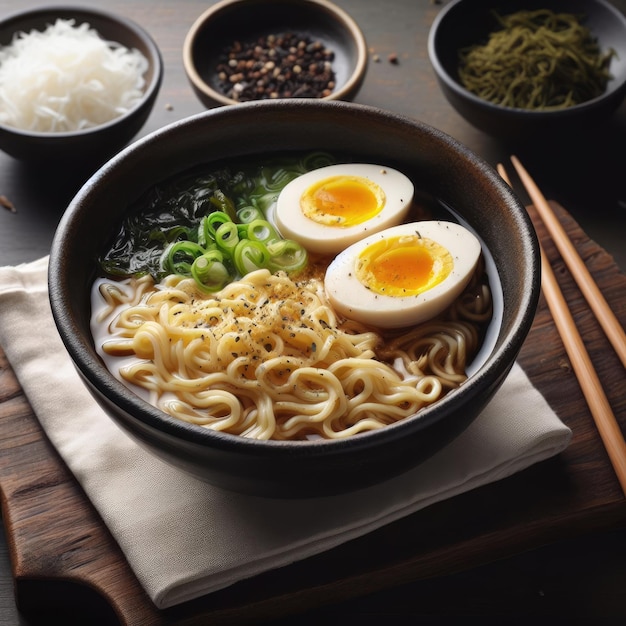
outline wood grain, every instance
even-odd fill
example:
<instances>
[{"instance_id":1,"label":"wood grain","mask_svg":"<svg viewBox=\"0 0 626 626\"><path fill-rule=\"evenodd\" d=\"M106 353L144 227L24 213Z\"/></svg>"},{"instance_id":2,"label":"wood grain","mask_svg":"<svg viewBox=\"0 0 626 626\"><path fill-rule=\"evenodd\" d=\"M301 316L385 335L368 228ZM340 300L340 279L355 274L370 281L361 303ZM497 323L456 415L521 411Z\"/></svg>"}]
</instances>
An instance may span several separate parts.
<instances>
[{"instance_id":1,"label":"wood grain","mask_svg":"<svg viewBox=\"0 0 626 626\"><path fill-rule=\"evenodd\" d=\"M328 552L241 583L201 599L164 611L157 610L145 595L116 544L40 428L4 355L0 350L0 481L3 518L8 538L18 607L29 614L38 606L48 611L90 614L89 623L117 623L129 625L236 623L260 621L303 612L309 608L339 602L412 581L448 574L579 534L623 527L626 520L626 504L543 298L530 334L520 354L520 363L563 421L574 430L572 445L560 455L507 479L438 504ZM624 370L539 222L536 226L560 284L622 428L626 428L626 396L624 390ZM563 208L553 207L622 324L626 321L626 277L619 272L611 257L585 235Z\"/></svg>"}]
</instances>

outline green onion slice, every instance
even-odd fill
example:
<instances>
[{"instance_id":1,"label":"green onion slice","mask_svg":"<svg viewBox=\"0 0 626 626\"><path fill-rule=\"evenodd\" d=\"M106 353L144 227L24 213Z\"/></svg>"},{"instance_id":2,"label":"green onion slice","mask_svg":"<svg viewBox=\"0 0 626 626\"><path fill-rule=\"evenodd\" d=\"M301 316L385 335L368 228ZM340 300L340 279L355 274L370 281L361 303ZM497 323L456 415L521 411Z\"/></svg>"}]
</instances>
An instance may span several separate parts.
<instances>
[{"instance_id":1,"label":"green onion slice","mask_svg":"<svg viewBox=\"0 0 626 626\"><path fill-rule=\"evenodd\" d=\"M267 249L270 256L268 265L268 269L273 272L280 271L284 271L288 273L302 270L306 266L308 259L308 255L306 249L296 242L292 240L277 240L267 245Z\"/></svg>"},{"instance_id":2,"label":"green onion slice","mask_svg":"<svg viewBox=\"0 0 626 626\"><path fill-rule=\"evenodd\" d=\"M213 240L216 241L216 233L220 226L226 223L231 223L233 222L227 213L220 211L215 211L206 216L207 223L206 227L208 232Z\"/></svg>"},{"instance_id":3,"label":"green onion slice","mask_svg":"<svg viewBox=\"0 0 626 626\"><path fill-rule=\"evenodd\" d=\"M191 275L199 286L205 291L212 293L220 290L234 279L224 263L224 258L222 253L218 250L210 250L196 259L191 267Z\"/></svg>"},{"instance_id":4,"label":"green onion slice","mask_svg":"<svg viewBox=\"0 0 626 626\"><path fill-rule=\"evenodd\" d=\"M186 276L191 275L191 267L194 261L200 256L205 253L205 248L195 242L187 241L179 241L169 245L164 251L161 264L164 270L170 273L180 274Z\"/></svg>"},{"instance_id":5,"label":"green onion slice","mask_svg":"<svg viewBox=\"0 0 626 626\"><path fill-rule=\"evenodd\" d=\"M252 206L247 206L242 208L237 211L237 219L244 224L248 224L258 219L265 219L265 217L261 210L256 207Z\"/></svg>"},{"instance_id":6,"label":"green onion slice","mask_svg":"<svg viewBox=\"0 0 626 626\"><path fill-rule=\"evenodd\" d=\"M281 239L280 235L268 221L263 219L256 219L248 224L248 238L252 240L262 242L267 244L269 242Z\"/></svg>"},{"instance_id":7,"label":"green onion slice","mask_svg":"<svg viewBox=\"0 0 626 626\"><path fill-rule=\"evenodd\" d=\"M233 222L227 222L220 225L216 232L215 241L218 248L231 254L240 239L237 225Z\"/></svg>"},{"instance_id":8,"label":"green onion slice","mask_svg":"<svg viewBox=\"0 0 626 626\"><path fill-rule=\"evenodd\" d=\"M243 276L253 271L260 269L267 268L270 256L266 246L260 242L248 239L240 241L235 248L233 260L237 271Z\"/></svg>"}]
</instances>

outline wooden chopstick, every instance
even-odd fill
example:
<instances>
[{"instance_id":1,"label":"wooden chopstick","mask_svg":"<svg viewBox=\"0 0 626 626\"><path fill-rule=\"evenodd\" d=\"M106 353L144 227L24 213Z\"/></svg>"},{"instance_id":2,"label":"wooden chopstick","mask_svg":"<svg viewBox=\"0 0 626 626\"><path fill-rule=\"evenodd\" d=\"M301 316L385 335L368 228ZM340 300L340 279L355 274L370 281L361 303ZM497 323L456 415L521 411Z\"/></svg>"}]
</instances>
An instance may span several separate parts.
<instances>
[{"instance_id":1,"label":"wooden chopstick","mask_svg":"<svg viewBox=\"0 0 626 626\"><path fill-rule=\"evenodd\" d=\"M599 433L623 492L626 496L626 442L586 349L550 264L541 246L542 289L554 321L582 390ZM503 166L498 164L497 169L501 177L511 186L510 181Z\"/></svg>"},{"instance_id":2,"label":"wooden chopstick","mask_svg":"<svg viewBox=\"0 0 626 626\"><path fill-rule=\"evenodd\" d=\"M511 156L511 160L533 203L566 264L620 359L624 367L626 367L626 334L575 248L549 204L527 171L515 156Z\"/></svg>"}]
</instances>

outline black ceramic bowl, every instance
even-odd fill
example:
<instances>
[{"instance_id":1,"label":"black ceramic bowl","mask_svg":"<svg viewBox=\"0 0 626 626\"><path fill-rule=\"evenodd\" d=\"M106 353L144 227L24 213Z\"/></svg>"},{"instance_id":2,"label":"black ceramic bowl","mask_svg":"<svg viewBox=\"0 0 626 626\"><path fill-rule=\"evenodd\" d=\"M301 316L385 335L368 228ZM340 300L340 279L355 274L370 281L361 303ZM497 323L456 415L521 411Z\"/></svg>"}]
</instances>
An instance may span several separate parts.
<instances>
[{"instance_id":1,"label":"black ceramic bowl","mask_svg":"<svg viewBox=\"0 0 626 626\"><path fill-rule=\"evenodd\" d=\"M233 97L220 79L218 68L225 50L230 49L235 41L245 45L265 39L269 35L278 35L288 33L308 38L309 42L320 42L333 53L332 68L335 74L334 86L328 95L312 95L308 91L308 97L330 100L351 100L357 93L364 79L367 66L367 51L364 36L356 22L342 9L325 0L300 0L296 2L289 0L223 0L209 8L197 18L187 34L183 48L183 63L189 81L197 97L207 107L236 104L244 98L248 100L266 99L271 97L271 90L267 89L253 96L246 90L241 97ZM246 78L241 85L253 82ZM298 82L294 74L292 82ZM307 69L303 68L302 77Z\"/></svg>"},{"instance_id":2,"label":"black ceramic bowl","mask_svg":"<svg viewBox=\"0 0 626 626\"><path fill-rule=\"evenodd\" d=\"M530 328L538 300L540 278L536 234L520 201L492 168L453 138L418 121L363 105L309 100L285 100L247 103L231 107L219 107L161 129L133 143L94 174L72 201L61 220L52 247L49 270L51 308L64 344L90 391L116 422L155 454L179 467L222 487L261 495L282 496L306 496L344 492L382 481L416 466L460 434L473 421L505 379ZM462 386L417 415L378 430L343 440L295 442L261 441L210 431L169 417L141 399L111 375L96 352L90 329L90 289L98 270L94 256L108 244L131 203L154 184L200 164L243 156L318 150L352 155L355 159L398 167L412 177L416 188L450 205L482 239L491 268L490 274L496 305L490 339L472 374Z\"/></svg>"},{"instance_id":3,"label":"black ceramic bowl","mask_svg":"<svg viewBox=\"0 0 626 626\"><path fill-rule=\"evenodd\" d=\"M593 129L607 120L622 102L626 93L626 17L606 0L454 0L440 10L433 23L429 34L428 49L430 60L443 93L454 108L472 125L496 138L515 141L526 141L535 137L553 137L575 135L584 129ZM613 49L616 54L611 60L610 67L611 78L604 93L598 97L568 108L545 111L506 107L491 103L472 93L460 83L458 73L460 49L485 42L489 34L499 27L491 11L504 15L523 9L550 9L558 13L572 13L580 16L603 52Z\"/></svg>"},{"instance_id":4,"label":"black ceramic bowl","mask_svg":"<svg viewBox=\"0 0 626 626\"><path fill-rule=\"evenodd\" d=\"M0 123L0 149L18 159L31 162L74 162L78 164L101 163L129 142L143 127L154 105L162 81L163 65L159 50L152 38L143 28L125 17L97 9L64 6L49 6L22 11L3 18L0 22L0 46L9 46L17 32L43 31L58 19L75 20L76 26L86 22L104 39L124 46L129 49L137 49L147 58L149 66L146 72L143 97L133 109L109 122L88 129L65 132L37 132L19 129Z\"/></svg>"}]
</instances>

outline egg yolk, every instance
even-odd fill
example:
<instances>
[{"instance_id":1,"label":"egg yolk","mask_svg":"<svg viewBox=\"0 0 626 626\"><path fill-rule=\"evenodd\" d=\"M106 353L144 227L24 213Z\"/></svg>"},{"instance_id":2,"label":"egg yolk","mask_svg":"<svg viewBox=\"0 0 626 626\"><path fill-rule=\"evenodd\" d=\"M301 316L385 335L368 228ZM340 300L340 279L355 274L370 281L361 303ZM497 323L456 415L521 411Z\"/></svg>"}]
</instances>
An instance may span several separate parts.
<instances>
[{"instance_id":1,"label":"egg yolk","mask_svg":"<svg viewBox=\"0 0 626 626\"><path fill-rule=\"evenodd\" d=\"M377 215L384 207L386 198L384 192L380 186L368 179L360 176L339 175L320 180L309 187L302 195L300 199L301 210L306 217L320 224L331 226L347 227L363 223Z\"/></svg>"},{"instance_id":2,"label":"egg yolk","mask_svg":"<svg viewBox=\"0 0 626 626\"><path fill-rule=\"evenodd\" d=\"M359 255L356 270L357 279L366 287L375 293L395 297L415 296L426 291L442 282L451 273L454 264L452 256L448 250L433 240L414 235L386 238L367 246Z\"/></svg>"}]
</instances>

